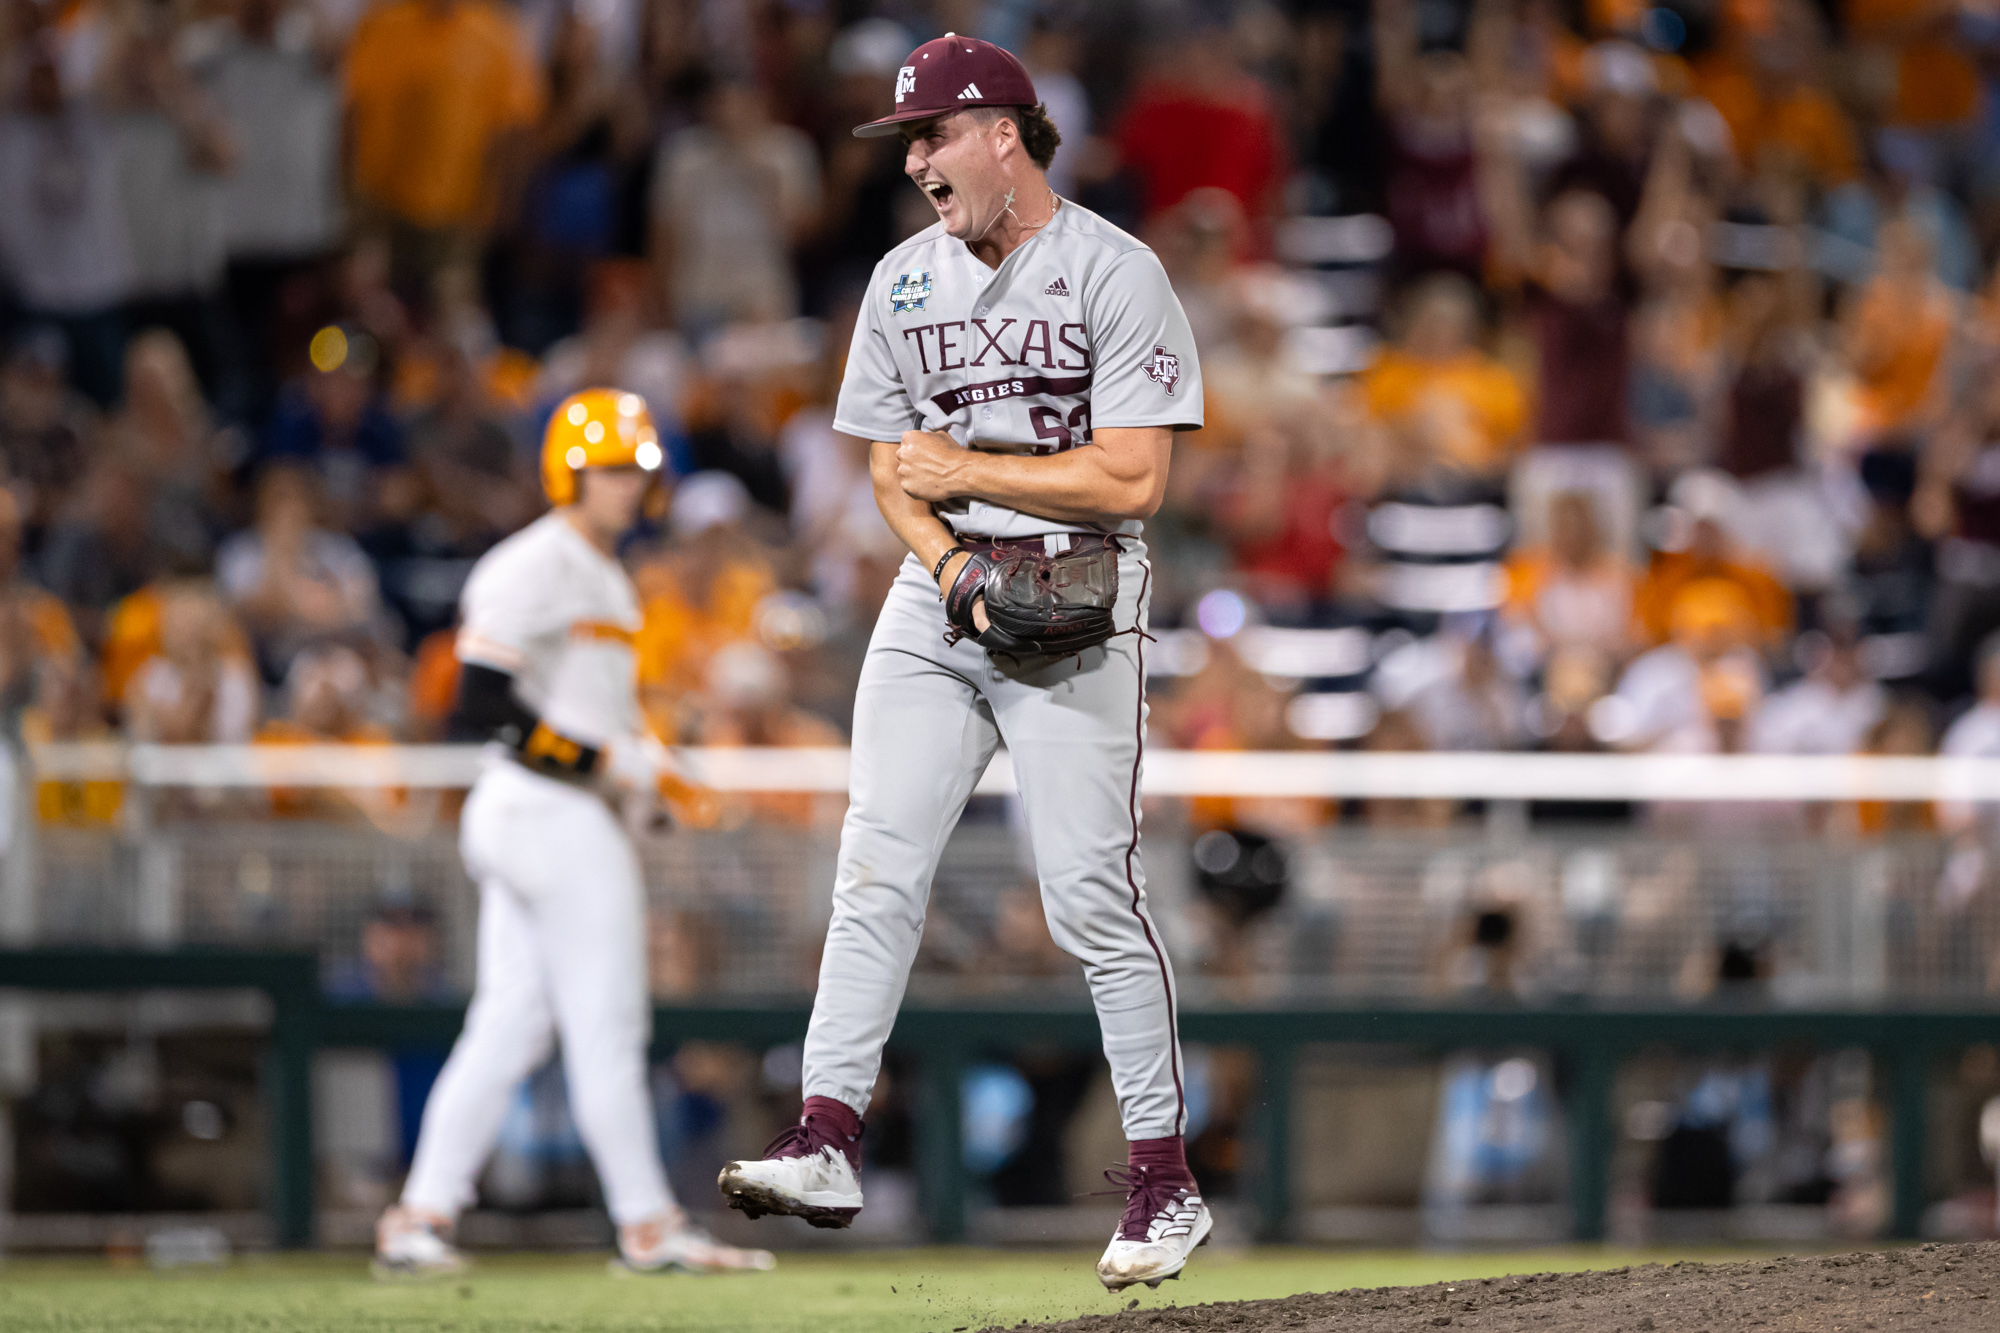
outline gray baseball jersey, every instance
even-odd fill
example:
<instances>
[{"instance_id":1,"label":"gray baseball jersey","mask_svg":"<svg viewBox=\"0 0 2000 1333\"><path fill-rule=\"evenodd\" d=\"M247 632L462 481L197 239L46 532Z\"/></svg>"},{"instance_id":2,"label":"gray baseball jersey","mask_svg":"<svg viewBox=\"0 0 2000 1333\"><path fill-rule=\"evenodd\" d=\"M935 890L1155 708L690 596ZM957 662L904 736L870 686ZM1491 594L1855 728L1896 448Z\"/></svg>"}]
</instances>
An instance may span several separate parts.
<instances>
[{"instance_id":1,"label":"gray baseball jersey","mask_svg":"<svg viewBox=\"0 0 2000 1333\"><path fill-rule=\"evenodd\" d=\"M1050 223L993 270L935 224L890 252L875 269L855 330L836 412L835 429L872 440L895 441L911 429L947 432L962 445L995 452L1051 454L1088 442L1093 427L1199 428L1203 422L1202 385L1189 324L1156 255L1141 242L1091 212L1065 200ZM955 531L1005 538L1090 529L972 500L938 507ZM1136 522L1096 529L1139 532Z\"/></svg>"},{"instance_id":2,"label":"gray baseball jersey","mask_svg":"<svg viewBox=\"0 0 2000 1333\"><path fill-rule=\"evenodd\" d=\"M1172 970L1146 902L1140 852L1140 785L1146 722L1144 679L1150 567L1136 521L1120 530L1116 626L1128 632L1082 654L1022 662L988 653L972 639L950 640L931 572L909 556L878 617L855 697L851 787L820 980L804 1052L804 1091L865 1110L917 948L936 861L980 774L1003 742L1014 764L1051 936L1085 968L1128 1139L1155 1139L1182 1133L1187 1118ZM962 446L1048 455L1085 444L1094 426L1195 428L1203 422L1200 377L1188 323L1153 252L1086 210L1065 202L1050 224L993 270L935 226L894 250L878 267L856 330L835 420L840 431L893 442L907 429L948 430ZM941 508L956 532L1001 537L1045 537L1086 528L975 501Z\"/></svg>"}]
</instances>

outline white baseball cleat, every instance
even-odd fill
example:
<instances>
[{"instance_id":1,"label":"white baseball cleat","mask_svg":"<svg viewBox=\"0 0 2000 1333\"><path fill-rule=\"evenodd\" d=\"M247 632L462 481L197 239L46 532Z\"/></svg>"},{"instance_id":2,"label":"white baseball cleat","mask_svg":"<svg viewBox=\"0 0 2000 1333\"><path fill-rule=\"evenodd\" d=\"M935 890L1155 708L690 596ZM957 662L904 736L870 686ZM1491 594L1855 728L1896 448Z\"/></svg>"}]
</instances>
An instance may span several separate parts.
<instances>
[{"instance_id":1,"label":"white baseball cleat","mask_svg":"<svg viewBox=\"0 0 2000 1333\"><path fill-rule=\"evenodd\" d=\"M859 1140L840 1133L821 1116L809 1114L767 1146L763 1159L735 1161L725 1164L717 1183L729 1206L754 1219L771 1213L801 1217L814 1227L833 1229L848 1227L864 1204L858 1177Z\"/></svg>"},{"instance_id":2,"label":"white baseball cleat","mask_svg":"<svg viewBox=\"0 0 2000 1333\"><path fill-rule=\"evenodd\" d=\"M371 1264L371 1273L379 1280L452 1276L464 1272L472 1266L466 1256L444 1237L450 1223L445 1219L397 1205L387 1210L377 1222L375 1255Z\"/></svg>"},{"instance_id":3,"label":"white baseball cleat","mask_svg":"<svg viewBox=\"0 0 2000 1333\"><path fill-rule=\"evenodd\" d=\"M1164 1281L1177 1278L1195 1249L1206 1242L1212 1227L1212 1218L1191 1178L1163 1179L1142 1166L1107 1170L1106 1179L1128 1191L1127 1207L1118 1230L1097 1266L1097 1274L1107 1290L1116 1292L1141 1282L1154 1289Z\"/></svg>"},{"instance_id":4,"label":"white baseball cleat","mask_svg":"<svg viewBox=\"0 0 2000 1333\"><path fill-rule=\"evenodd\" d=\"M703 1230L693 1225L684 1211L677 1209L659 1218L620 1227L618 1239L619 1257L611 1262L615 1272L646 1274L673 1272L700 1274L734 1271L769 1271L775 1268L775 1258L770 1251L738 1248L718 1243Z\"/></svg>"}]
</instances>

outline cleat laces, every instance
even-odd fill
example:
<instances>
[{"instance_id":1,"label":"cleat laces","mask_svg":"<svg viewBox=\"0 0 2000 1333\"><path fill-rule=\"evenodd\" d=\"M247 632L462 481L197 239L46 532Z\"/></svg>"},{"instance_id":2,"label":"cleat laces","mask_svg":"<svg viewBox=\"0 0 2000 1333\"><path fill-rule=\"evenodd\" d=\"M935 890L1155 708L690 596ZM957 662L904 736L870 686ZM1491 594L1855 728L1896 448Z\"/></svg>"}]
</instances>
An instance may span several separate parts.
<instances>
[{"instance_id":1,"label":"cleat laces","mask_svg":"<svg viewBox=\"0 0 2000 1333\"><path fill-rule=\"evenodd\" d=\"M1093 1192L1092 1197L1124 1193L1128 1201L1117 1232L1117 1240L1144 1243L1154 1243L1191 1234L1201 1206L1197 1185L1190 1177L1166 1175L1154 1168L1121 1164L1102 1173L1115 1190Z\"/></svg>"},{"instance_id":2,"label":"cleat laces","mask_svg":"<svg viewBox=\"0 0 2000 1333\"><path fill-rule=\"evenodd\" d=\"M768 1160L819 1156L830 1148L845 1156L851 1167L858 1171L860 1167L859 1134L850 1138L833 1126L826 1124L823 1116L806 1115L797 1123L787 1127L764 1150L763 1157Z\"/></svg>"}]
</instances>

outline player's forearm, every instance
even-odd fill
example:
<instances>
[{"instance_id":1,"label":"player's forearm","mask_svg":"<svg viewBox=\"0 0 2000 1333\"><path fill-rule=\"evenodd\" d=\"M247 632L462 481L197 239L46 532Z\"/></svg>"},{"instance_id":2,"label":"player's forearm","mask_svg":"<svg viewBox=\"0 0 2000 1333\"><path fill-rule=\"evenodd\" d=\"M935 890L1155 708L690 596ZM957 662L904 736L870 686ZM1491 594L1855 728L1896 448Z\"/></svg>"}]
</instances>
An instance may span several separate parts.
<instances>
[{"instance_id":1,"label":"player's forearm","mask_svg":"<svg viewBox=\"0 0 2000 1333\"><path fill-rule=\"evenodd\" d=\"M1165 495L1172 433L1160 427L1126 430L1105 427L1098 435L1112 437L1052 455L1010 455L967 450L953 460L952 493L1055 520L1082 523L1119 522L1152 517Z\"/></svg>"},{"instance_id":2,"label":"player's forearm","mask_svg":"<svg viewBox=\"0 0 2000 1333\"><path fill-rule=\"evenodd\" d=\"M908 494L900 483L897 464L897 444L873 440L870 449L871 480L878 508L891 529L928 569L934 568L940 556L957 543L951 531L936 515L931 505Z\"/></svg>"}]
</instances>

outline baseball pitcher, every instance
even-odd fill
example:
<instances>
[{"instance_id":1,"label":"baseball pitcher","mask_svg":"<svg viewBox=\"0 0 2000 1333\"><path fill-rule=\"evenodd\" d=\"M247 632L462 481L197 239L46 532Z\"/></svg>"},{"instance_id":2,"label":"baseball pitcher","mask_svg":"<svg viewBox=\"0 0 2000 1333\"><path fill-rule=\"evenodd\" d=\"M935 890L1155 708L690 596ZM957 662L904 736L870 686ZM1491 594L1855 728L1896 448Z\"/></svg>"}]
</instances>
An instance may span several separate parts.
<instances>
[{"instance_id":1,"label":"baseball pitcher","mask_svg":"<svg viewBox=\"0 0 2000 1333\"><path fill-rule=\"evenodd\" d=\"M1173 432L1202 425L1202 390L1189 326L1158 259L1144 244L1050 191L1044 176L1059 140L1016 57L985 42L949 34L914 50L897 76L895 113L854 133L903 137L908 175L936 207L938 222L888 254L875 271L854 333L835 428L871 442L871 468L880 511L911 551L874 629L856 700L851 787L830 925L805 1052L803 1117L757 1160L729 1163L718 1183L733 1207L846 1227L863 1203L858 1176L862 1119L918 944L937 858L983 770L1003 741L1013 757L1052 937L1086 968L1130 1149L1116 1175L1128 1205L1097 1273L1111 1290L1176 1276L1212 1227L1182 1151L1186 1113L1171 967L1148 910L1139 855L1139 785L1146 721L1144 665L1150 570L1140 528L1164 494Z\"/></svg>"},{"instance_id":2,"label":"baseball pitcher","mask_svg":"<svg viewBox=\"0 0 2000 1333\"><path fill-rule=\"evenodd\" d=\"M676 783L669 752L645 731L637 698L633 641L642 617L636 591L616 556L617 542L634 524L664 457L644 402L635 394L592 388L560 403L546 430L541 471L553 511L499 544L476 564L464 591L457 651L462 667L456 729L490 739L488 764L468 797L461 820L462 857L480 892L476 987L464 1028L428 1100L403 1198L377 1224L377 1276L450 1273L466 1264L447 1237L494 1145L516 1085L546 1059L560 1036L570 1106L618 1229L619 1264L638 1272L771 1268L772 1255L720 1246L692 1225L672 1197L659 1158L645 1062L651 1012L646 976L644 891L634 846L613 803L638 816L654 808L663 786Z\"/></svg>"}]
</instances>

